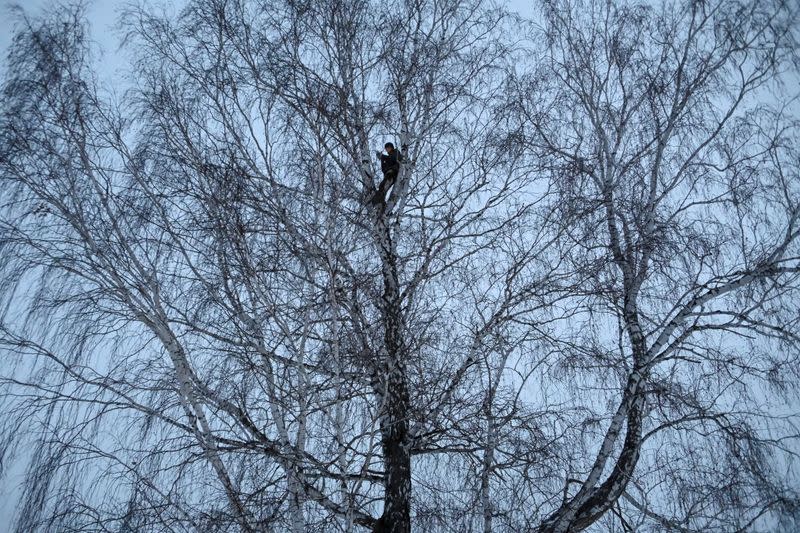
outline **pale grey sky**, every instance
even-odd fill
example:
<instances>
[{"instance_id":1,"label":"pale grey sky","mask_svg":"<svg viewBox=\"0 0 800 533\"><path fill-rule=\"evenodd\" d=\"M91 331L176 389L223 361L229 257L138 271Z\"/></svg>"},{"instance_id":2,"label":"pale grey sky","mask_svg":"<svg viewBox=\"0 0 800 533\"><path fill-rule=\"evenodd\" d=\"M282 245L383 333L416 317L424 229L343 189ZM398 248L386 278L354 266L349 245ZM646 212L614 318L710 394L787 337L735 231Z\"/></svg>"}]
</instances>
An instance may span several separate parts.
<instances>
[{"instance_id":1,"label":"pale grey sky","mask_svg":"<svg viewBox=\"0 0 800 533\"><path fill-rule=\"evenodd\" d=\"M101 46L107 56L113 56L118 44L118 35L114 29L120 8L132 0L90 0L88 17L90 21L93 40ZM10 14L10 5L19 5L30 14L40 13L42 9L58 5L60 2L56 0L18 0L10 2L0 0L1 9L0 14L0 51L2 51L2 66L0 72L4 69L5 59L8 47L10 45L14 27L14 21ZM534 0L509 0L504 3L513 10L523 14L531 14ZM154 4L180 4L184 0L154 0ZM109 72L114 70L110 67Z\"/></svg>"},{"instance_id":2,"label":"pale grey sky","mask_svg":"<svg viewBox=\"0 0 800 533\"><path fill-rule=\"evenodd\" d=\"M113 57L118 43L117 33L113 29L117 16L117 10L128 0L94 0L89 3L89 18L91 26L92 38L103 50L105 58ZM12 2L0 0L0 64L0 78L4 77L8 49L11 44L17 16L12 14L11 5L21 6L27 14L32 15L40 14L43 9L55 7L60 3L55 0L16 0ZM102 62L103 76L111 75L120 64L114 60Z\"/></svg>"},{"instance_id":3,"label":"pale grey sky","mask_svg":"<svg viewBox=\"0 0 800 533\"><path fill-rule=\"evenodd\" d=\"M113 34L111 30L116 18L116 10L128 0L95 0L90 2L89 17L93 27L93 37L104 46L114 46ZM52 0L18 0L14 2L2 2L2 12L0 12L0 48L3 52L3 59L5 59L6 50L10 43L13 32L14 21L11 15L11 5L21 6L25 11L31 14L37 14L44 8L56 6L59 2Z\"/></svg>"}]
</instances>

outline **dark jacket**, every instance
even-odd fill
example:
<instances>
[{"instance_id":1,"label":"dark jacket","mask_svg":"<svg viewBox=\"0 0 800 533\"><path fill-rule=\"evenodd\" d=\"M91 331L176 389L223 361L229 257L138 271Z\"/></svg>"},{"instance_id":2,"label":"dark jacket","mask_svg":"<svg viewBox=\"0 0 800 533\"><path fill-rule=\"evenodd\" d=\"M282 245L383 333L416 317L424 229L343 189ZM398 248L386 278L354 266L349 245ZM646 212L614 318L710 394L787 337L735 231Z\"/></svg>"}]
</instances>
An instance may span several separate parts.
<instances>
[{"instance_id":1,"label":"dark jacket","mask_svg":"<svg viewBox=\"0 0 800 533\"><path fill-rule=\"evenodd\" d=\"M400 155L397 150L393 150L391 154L381 154L381 170L385 176L386 172L391 172L395 174L399 173L400 163Z\"/></svg>"}]
</instances>

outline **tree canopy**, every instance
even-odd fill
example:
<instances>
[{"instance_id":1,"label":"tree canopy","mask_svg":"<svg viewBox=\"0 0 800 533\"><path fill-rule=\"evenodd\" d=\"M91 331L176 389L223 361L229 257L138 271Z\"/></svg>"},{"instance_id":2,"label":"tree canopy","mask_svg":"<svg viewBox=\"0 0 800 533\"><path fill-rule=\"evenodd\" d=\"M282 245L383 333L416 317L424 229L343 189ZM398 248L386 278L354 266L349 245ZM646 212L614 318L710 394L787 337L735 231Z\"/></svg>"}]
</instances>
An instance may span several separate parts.
<instances>
[{"instance_id":1,"label":"tree canopy","mask_svg":"<svg viewBox=\"0 0 800 533\"><path fill-rule=\"evenodd\" d=\"M190 0L176 16L131 3L121 14L128 77L112 87L100 82L84 2L63 4L36 17L19 13L0 105L0 387L0 475L24 470L14 521L16 531L378 532L792 531L800 518L800 410L800 158L798 128L798 5L777 0L614 1L540 0L531 21L484 0L406 0L395 4L357 0ZM388 140L402 151L402 165L390 190L379 193L378 150Z\"/></svg>"}]
</instances>

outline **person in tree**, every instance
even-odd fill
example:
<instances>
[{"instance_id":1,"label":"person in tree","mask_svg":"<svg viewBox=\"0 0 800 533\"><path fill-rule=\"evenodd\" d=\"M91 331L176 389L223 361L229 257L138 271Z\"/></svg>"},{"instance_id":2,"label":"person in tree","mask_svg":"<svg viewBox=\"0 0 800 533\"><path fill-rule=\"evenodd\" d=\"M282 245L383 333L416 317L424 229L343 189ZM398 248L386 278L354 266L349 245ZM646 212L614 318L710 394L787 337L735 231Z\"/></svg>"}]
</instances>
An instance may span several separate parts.
<instances>
[{"instance_id":1,"label":"person in tree","mask_svg":"<svg viewBox=\"0 0 800 533\"><path fill-rule=\"evenodd\" d=\"M376 152L381 162L381 170L383 174L383 179L379 185L377 190L373 198L373 203L384 203L389 190L395 182L398 176L400 168L401 155L394 147L393 143L387 142L384 146L385 152Z\"/></svg>"}]
</instances>

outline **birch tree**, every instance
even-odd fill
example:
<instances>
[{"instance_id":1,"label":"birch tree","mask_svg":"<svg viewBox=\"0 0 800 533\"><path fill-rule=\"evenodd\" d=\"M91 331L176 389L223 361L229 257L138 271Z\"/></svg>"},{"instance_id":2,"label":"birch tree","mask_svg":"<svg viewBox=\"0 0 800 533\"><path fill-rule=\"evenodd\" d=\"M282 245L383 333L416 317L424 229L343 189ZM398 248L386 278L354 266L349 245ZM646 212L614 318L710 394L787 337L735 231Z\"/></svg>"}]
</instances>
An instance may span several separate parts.
<instances>
[{"instance_id":1,"label":"birch tree","mask_svg":"<svg viewBox=\"0 0 800 533\"><path fill-rule=\"evenodd\" d=\"M798 202L796 88L796 65L797 9L787 4L762 2L705 2L642 4L597 4L581 1L544 3L546 55L538 69L520 85L523 94L513 109L522 116L519 130L559 192L558 209L568 226L565 238L574 244L567 265L579 277L582 319L554 340L565 374L585 388L588 447L565 461L563 492L543 516L538 531L580 531L604 517L624 530L735 531L777 526L760 520L766 515L795 517L797 478L792 459L796 451L796 397L792 386L797 370Z\"/></svg>"},{"instance_id":2,"label":"birch tree","mask_svg":"<svg viewBox=\"0 0 800 533\"><path fill-rule=\"evenodd\" d=\"M125 15L136 56L137 85L117 103L94 81L80 6L44 21L25 20L11 58L11 75L6 87L4 178L9 184L4 226L7 293L34 288L30 298L9 308L5 341L21 362L34 367L30 379L8 378L9 390L25 392L10 404L26 416L38 416L41 401L52 407L36 434L42 461L30 463L18 528L80 527L111 520L121 527L238 530L331 528L409 531L411 518L411 458L436 444L417 445L429 407L409 392L446 387L450 363L441 359L440 334L429 329L447 303L433 300L449 273L524 216L524 206L504 202L528 180L511 172L515 161L495 148L491 106L509 48L495 38L505 19L502 11L462 2L411 3L396 12L358 2L311 4L211 1L191 2L176 20L133 7ZM378 197L374 154L379 132L398 137L406 162L387 197ZM92 506L61 503L62 490L82 497L89 483L117 487L120 497ZM118 437L103 407L111 404L142 429ZM452 393L432 412L441 420L457 405ZM72 448L69 433L84 420L80 447ZM70 332L66 339L43 339L61 323ZM77 464L90 465L85 477L72 475ZM111 341L114 356L104 358L101 348Z\"/></svg>"},{"instance_id":3,"label":"birch tree","mask_svg":"<svg viewBox=\"0 0 800 533\"><path fill-rule=\"evenodd\" d=\"M32 19L21 14L3 88L0 231L3 295L0 346L10 363L2 372L2 468L25 471L15 521L17 531L541 531L723 531L792 528L797 517L798 174L795 71L796 7L778 2L541 2L532 22L480 0L414 0L393 5L357 1L193 0L175 14L133 4L120 14L130 66L127 84L108 88L95 75L96 60L80 2ZM399 146L403 162L395 182L382 189L375 151L388 140Z\"/></svg>"}]
</instances>

